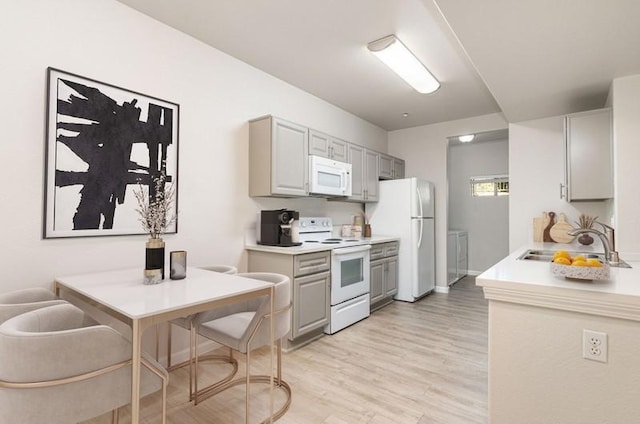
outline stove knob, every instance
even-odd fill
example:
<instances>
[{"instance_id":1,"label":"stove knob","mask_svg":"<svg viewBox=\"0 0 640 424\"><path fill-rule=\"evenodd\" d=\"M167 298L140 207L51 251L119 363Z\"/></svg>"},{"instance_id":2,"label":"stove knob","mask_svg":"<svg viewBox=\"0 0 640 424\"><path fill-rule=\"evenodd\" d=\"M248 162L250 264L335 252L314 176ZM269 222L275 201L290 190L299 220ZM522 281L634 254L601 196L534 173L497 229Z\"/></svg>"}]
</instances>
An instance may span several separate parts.
<instances>
[{"instance_id":1,"label":"stove knob","mask_svg":"<svg viewBox=\"0 0 640 424\"><path fill-rule=\"evenodd\" d=\"M306 221L301 221L300 225L302 226L300 227L306 227L307 225Z\"/></svg>"},{"instance_id":2,"label":"stove knob","mask_svg":"<svg viewBox=\"0 0 640 424\"><path fill-rule=\"evenodd\" d=\"M323 224L321 224L325 227L328 227L329 223L328 224L328 220L323 220Z\"/></svg>"}]
</instances>

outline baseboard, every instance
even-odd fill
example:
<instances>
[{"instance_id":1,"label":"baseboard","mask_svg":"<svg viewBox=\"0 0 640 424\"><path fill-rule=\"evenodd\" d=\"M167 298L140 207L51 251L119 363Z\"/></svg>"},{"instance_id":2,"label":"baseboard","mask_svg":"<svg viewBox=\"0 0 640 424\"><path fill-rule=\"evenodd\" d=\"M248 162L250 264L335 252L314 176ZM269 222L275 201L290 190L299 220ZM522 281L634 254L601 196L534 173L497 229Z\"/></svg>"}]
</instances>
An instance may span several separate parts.
<instances>
[{"instance_id":1,"label":"baseboard","mask_svg":"<svg viewBox=\"0 0 640 424\"><path fill-rule=\"evenodd\" d=\"M436 284L434 291L437 293L442 293L446 294L449 293L449 287L447 286L445 287L441 286L437 286Z\"/></svg>"}]
</instances>

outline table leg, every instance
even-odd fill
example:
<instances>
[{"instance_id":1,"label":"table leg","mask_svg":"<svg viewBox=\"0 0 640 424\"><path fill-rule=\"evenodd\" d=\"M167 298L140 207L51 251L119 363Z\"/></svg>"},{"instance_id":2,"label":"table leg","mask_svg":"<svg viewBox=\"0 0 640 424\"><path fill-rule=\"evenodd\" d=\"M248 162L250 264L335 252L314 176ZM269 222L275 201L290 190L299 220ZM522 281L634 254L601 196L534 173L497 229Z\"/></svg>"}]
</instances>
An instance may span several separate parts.
<instances>
[{"instance_id":1,"label":"table leg","mask_svg":"<svg viewBox=\"0 0 640 424\"><path fill-rule=\"evenodd\" d=\"M141 364L141 344L142 334L139 320L133 320L132 327L132 352L131 395L131 424L139 424L140 404L140 386Z\"/></svg>"}]
</instances>

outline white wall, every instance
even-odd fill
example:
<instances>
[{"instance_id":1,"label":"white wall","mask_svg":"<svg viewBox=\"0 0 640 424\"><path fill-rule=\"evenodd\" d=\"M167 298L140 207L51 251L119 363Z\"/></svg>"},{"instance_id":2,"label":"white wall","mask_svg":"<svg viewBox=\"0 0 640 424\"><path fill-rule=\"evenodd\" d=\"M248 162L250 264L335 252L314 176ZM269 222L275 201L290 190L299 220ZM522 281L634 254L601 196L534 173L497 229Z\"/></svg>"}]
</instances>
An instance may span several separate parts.
<instances>
[{"instance_id":1,"label":"white wall","mask_svg":"<svg viewBox=\"0 0 640 424\"><path fill-rule=\"evenodd\" d=\"M5 8L0 49L3 53L0 86L3 97L0 108L5 136L1 148L3 163L0 174L4 186L1 194L3 231L0 252L3 266L2 291L34 286L50 287L55 276L128 267L143 268L145 235L42 240L43 182L46 70L49 66L178 103L180 107L179 234L165 236L168 250L188 250L189 265L221 263L244 267L243 248L245 229L252 226L263 201L248 198L248 119L267 114L272 114L381 151L386 151L387 132L145 16L113 0L56 0L15 2ZM317 209L323 214L337 213L341 218L361 210L360 204L343 205L312 199L301 203L307 212ZM266 201L270 206L279 207L280 201Z\"/></svg>"},{"instance_id":2,"label":"white wall","mask_svg":"<svg viewBox=\"0 0 640 424\"><path fill-rule=\"evenodd\" d=\"M575 226L574 221L583 213L598 216L601 221L608 222L610 215L610 202L577 202L569 203L560 198L560 185L564 180L564 161L563 116L558 116L509 125L509 139L510 147L509 160L510 178L509 215L510 229L509 227L510 252L533 241L533 218L542 216L542 211L566 214L568 222ZM599 249L600 241L596 236L593 246Z\"/></svg>"},{"instance_id":3,"label":"white wall","mask_svg":"<svg viewBox=\"0 0 640 424\"><path fill-rule=\"evenodd\" d=\"M639 188L640 174L640 145L639 141L640 127L640 75L614 79L611 92L612 96L614 136L614 163L615 175L614 180L615 202L615 211L614 222L616 229L617 248L621 253L622 259L630 259L634 256L640 260L640 192Z\"/></svg>"},{"instance_id":4,"label":"white wall","mask_svg":"<svg viewBox=\"0 0 640 424\"><path fill-rule=\"evenodd\" d=\"M449 144L449 198L448 223L449 229L468 230L468 267L470 275L481 273L508 255L509 251L509 196L483 197L471 197L470 177L477 176L508 174L508 140L504 139L477 143Z\"/></svg>"},{"instance_id":5,"label":"white wall","mask_svg":"<svg viewBox=\"0 0 640 424\"><path fill-rule=\"evenodd\" d=\"M436 291L447 291L447 280L446 247L448 226L447 221L447 152L448 142L447 137L466 133L487 131L506 128L508 124L501 113L493 114L394 131L389 133L389 154L405 159L406 163L406 177L414 176L431 181L435 184L436 208Z\"/></svg>"}]
</instances>

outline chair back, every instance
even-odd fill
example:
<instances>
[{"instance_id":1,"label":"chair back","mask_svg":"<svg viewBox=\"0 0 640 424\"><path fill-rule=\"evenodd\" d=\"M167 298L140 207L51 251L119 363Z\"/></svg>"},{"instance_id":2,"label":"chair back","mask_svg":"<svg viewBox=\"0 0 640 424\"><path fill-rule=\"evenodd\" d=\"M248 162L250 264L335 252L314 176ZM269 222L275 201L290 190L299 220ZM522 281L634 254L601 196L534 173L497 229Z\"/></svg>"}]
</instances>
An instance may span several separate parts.
<instances>
[{"instance_id":1,"label":"chair back","mask_svg":"<svg viewBox=\"0 0 640 424\"><path fill-rule=\"evenodd\" d=\"M54 305L68 303L61 299L57 298L53 292L44 288L29 288L0 294L0 324L11 318L26 312L45 307Z\"/></svg>"},{"instance_id":2,"label":"chair back","mask_svg":"<svg viewBox=\"0 0 640 424\"><path fill-rule=\"evenodd\" d=\"M212 266L200 267L201 269L220 273L227 274L237 274L237 268L229 265L210 265Z\"/></svg>"},{"instance_id":3,"label":"chair back","mask_svg":"<svg viewBox=\"0 0 640 424\"><path fill-rule=\"evenodd\" d=\"M255 272L253 273L240 273L238 276L270 282L274 284L274 309L275 317L274 321L275 333L275 339L281 339L287 335L291 326L291 280L285 275L273 273L263 273ZM267 316L262 322L251 342L251 347L254 348L268 344L270 337L270 322ZM270 307L268 298L254 301L260 303L256 309L256 318L269 315Z\"/></svg>"}]
</instances>

